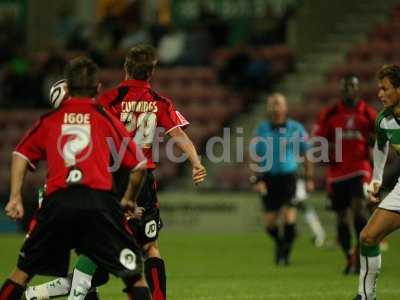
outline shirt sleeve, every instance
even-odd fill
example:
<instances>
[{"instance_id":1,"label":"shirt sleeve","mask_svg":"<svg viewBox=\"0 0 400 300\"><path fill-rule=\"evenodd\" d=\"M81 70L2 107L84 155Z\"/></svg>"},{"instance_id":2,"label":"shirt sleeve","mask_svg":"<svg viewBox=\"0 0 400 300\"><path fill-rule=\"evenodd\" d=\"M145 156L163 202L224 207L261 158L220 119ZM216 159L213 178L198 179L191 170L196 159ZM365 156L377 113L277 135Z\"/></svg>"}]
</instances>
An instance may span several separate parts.
<instances>
[{"instance_id":1,"label":"shirt sleeve","mask_svg":"<svg viewBox=\"0 0 400 300\"><path fill-rule=\"evenodd\" d=\"M380 126L380 122L381 118L377 118L375 125L376 139L376 144L377 148L382 152L388 140L385 132Z\"/></svg>"},{"instance_id":2,"label":"shirt sleeve","mask_svg":"<svg viewBox=\"0 0 400 300\"><path fill-rule=\"evenodd\" d=\"M44 127L42 120L39 120L25 135L20 141L17 145L13 153L13 154L21 157L27 161L31 170L36 170L37 164L39 161L45 159L46 154L44 142L46 139Z\"/></svg>"},{"instance_id":3,"label":"shirt sleeve","mask_svg":"<svg viewBox=\"0 0 400 300\"><path fill-rule=\"evenodd\" d=\"M165 129L166 130L166 134L168 133L175 128L179 127L186 128L189 124L189 123L183 115L178 111L177 111L175 107L171 101L167 99L163 99L165 100L159 102L158 110L158 125Z\"/></svg>"},{"instance_id":4,"label":"shirt sleeve","mask_svg":"<svg viewBox=\"0 0 400 300\"><path fill-rule=\"evenodd\" d=\"M326 111L322 111L319 116L316 123L314 125L312 131L312 135L315 136L325 137L325 138L329 139L330 133L329 135L330 130L329 125L329 120L327 117L327 113Z\"/></svg>"},{"instance_id":5,"label":"shirt sleeve","mask_svg":"<svg viewBox=\"0 0 400 300\"><path fill-rule=\"evenodd\" d=\"M382 183L383 174L388 154L388 143L386 142L380 150L378 147L378 142L375 142L375 144L373 150L373 169L372 180L377 182Z\"/></svg>"},{"instance_id":6,"label":"shirt sleeve","mask_svg":"<svg viewBox=\"0 0 400 300\"><path fill-rule=\"evenodd\" d=\"M113 116L111 114L110 116L114 131L114 140L119 150L122 146L125 151L119 151L123 155L120 158L121 162L121 166L127 169L132 170L136 169L143 166L147 161L144 155L141 150L136 144L128 132L120 121Z\"/></svg>"}]
</instances>

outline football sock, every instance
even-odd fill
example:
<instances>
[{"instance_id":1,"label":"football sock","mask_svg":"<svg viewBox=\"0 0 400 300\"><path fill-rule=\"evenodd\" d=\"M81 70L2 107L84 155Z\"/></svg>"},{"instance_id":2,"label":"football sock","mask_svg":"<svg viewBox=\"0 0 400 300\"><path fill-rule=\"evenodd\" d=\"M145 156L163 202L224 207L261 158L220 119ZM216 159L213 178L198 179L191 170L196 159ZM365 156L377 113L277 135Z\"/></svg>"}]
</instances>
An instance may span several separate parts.
<instances>
[{"instance_id":1,"label":"football sock","mask_svg":"<svg viewBox=\"0 0 400 300\"><path fill-rule=\"evenodd\" d=\"M316 244L320 246L324 243L326 235L325 231L323 227L317 214L313 208L307 208L304 215L307 223L316 239Z\"/></svg>"},{"instance_id":2,"label":"football sock","mask_svg":"<svg viewBox=\"0 0 400 300\"><path fill-rule=\"evenodd\" d=\"M24 287L16 283L9 279L7 279L5 283L3 285L0 290L0 300L20 300L23 293L25 289Z\"/></svg>"},{"instance_id":3,"label":"football sock","mask_svg":"<svg viewBox=\"0 0 400 300\"><path fill-rule=\"evenodd\" d=\"M26 299L29 300L33 299L40 300L44 300L49 299L52 297L57 297L61 296L68 295L70 291L72 278L72 273L68 277L64 278L59 278L41 285L30 287L26 289L25 295Z\"/></svg>"},{"instance_id":4,"label":"football sock","mask_svg":"<svg viewBox=\"0 0 400 300\"><path fill-rule=\"evenodd\" d=\"M371 246L361 245L361 251L360 260L361 266L359 278L359 286L358 293L361 297L362 300L375 300L376 296L376 285L381 266L381 256L379 246Z\"/></svg>"},{"instance_id":5,"label":"football sock","mask_svg":"<svg viewBox=\"0 0 400 300\"><path fill-rule=\"evenodd\" d=\"M337 228L338 236L338 241L342 249L347 257L351 254L351 234L350 229L348 225L344 223L340 223Z\"/></svg>"},{"instance_id":6,"label":"football sock","mask_svg":"<svg viewBox=\"0 0 400 300\"><path fill-rule=\"evenodd\" d=\"M285 224L284 229L284 233L285 253L286 256L289 256L294 241L296 236L296 225L294 224Z\"/></svg>"},{"instance_id":7,"label":"football sock","mask_svg":"<svg viewBox=\"0 0 400 300\"><path fill-rule=\"evenodd\" d=\"M91 260L88 257L81 255L78 259L74 269L72 282L71 286L71 290L69 295L68 300L83 300L91 287L92 278L97 269L97 265Z\"/></svg>"},{"instance_id":8,"label":"football sock","mask_svg":"<svg viewBox=\"0 0 400 300\"><path fill-rule=\"evenodd\" d=\"M281 243L281 239L279 234L279 230L277 226L271 226L266 228L267 233L271 236L276 243L276 244L280 244Z\"/></svg>"},{"instance_id":9,"label":"football sock","mask_svg":"<svg viewBox=\"0 0 400 300\"><path fill-rule=\"evenodd\" d=\"M130 300L152 300L150 293L147 287L133 287L129 289L124 290L127 292L129 299Z\"/></svg>"},{"instance_id":10,"label":"football sock","mask_svg":"<svg viewBox=\"0 0 400 300\"><path fill-rule=\"evenodd\" d=\"M145 272L146 280L149 286L152 296L152 300L166 300L166 280L165 265L163 260L159 258L151 257L145 261Z\"/></svg>"}]
</instances>

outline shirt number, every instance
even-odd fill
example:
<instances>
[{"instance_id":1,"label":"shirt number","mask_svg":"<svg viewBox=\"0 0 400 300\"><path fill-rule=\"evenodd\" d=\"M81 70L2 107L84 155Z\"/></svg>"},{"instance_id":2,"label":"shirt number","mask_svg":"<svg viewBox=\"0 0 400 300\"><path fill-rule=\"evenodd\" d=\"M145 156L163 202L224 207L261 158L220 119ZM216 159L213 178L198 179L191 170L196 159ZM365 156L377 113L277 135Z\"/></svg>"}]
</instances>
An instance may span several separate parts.
<instances>
[{"instance_id":1,"label":"shirt number","mask_svg":"<svg viewBox=\"0 0 400 300\"><path fill-rule=\"evenodd\" d=\"M157 124L157 117L155 113L150 112L140 113L137 117L134 113L133 113L125 118L121 118L125 124L126 128L129 132L136 130L136 133L134 139L136 144L141 145L152 144L154 137Z\"/></svg>"},{"instance_id":2,"label":"shirt number","mask_svg":"<svg viewBox=\"0 0 400 300\"><path fill-rule=\"evenodd\" d=\"M90 125L79 125L64 124L62 127L62 136L73 136L73 138L68 139L63 148L62 153L66 167L70 167L75 166L77 162L76 156L80 153L87 147L88 147L91 141L91 129ZM79 159L80 161L86 159L90 153Z\"/></svg>"}]
</instances>

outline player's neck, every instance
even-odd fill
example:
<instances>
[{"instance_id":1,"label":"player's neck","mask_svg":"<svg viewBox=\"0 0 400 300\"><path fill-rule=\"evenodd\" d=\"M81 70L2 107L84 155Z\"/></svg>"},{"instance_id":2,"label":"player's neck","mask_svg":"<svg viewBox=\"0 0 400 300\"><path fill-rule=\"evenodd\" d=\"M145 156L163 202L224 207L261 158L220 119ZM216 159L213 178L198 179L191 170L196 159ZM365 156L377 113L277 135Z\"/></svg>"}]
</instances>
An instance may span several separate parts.
<instances>
[{"instance_id":1,"label":"player's neck","mask_svg":"<svg viewBox=\"0 0 400 300\"><path fill-rule=\"evenodd\" d=\"M284 125L285 123L286 125L287 118L285 117L286 118L281 118L271 119L270 121L272 126L276 127L280 127Z\"/></svg>"}]
</instances>

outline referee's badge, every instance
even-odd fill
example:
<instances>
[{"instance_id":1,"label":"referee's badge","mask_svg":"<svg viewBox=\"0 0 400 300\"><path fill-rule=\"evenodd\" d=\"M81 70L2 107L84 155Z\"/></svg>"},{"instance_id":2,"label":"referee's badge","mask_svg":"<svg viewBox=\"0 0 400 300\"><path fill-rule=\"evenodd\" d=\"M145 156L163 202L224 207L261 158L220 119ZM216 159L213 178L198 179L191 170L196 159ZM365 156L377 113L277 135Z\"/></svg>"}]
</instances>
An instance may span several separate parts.
<instances>
[{"instance_id":1,"label":"referee's badge","mask_svg":"<svg viewBox=\"0 0 400 300\"><path fill-rule=\"evenodd\" d=\"M136 262L136 256L132 250L126 248L122 250L120 254L120 261L123 266L129 270L133 271L134 270L135 270L137 265Z\"/></svg>"}]
</instances>

